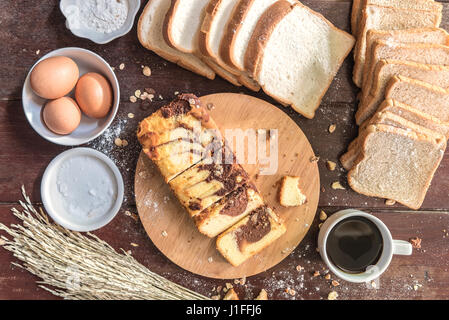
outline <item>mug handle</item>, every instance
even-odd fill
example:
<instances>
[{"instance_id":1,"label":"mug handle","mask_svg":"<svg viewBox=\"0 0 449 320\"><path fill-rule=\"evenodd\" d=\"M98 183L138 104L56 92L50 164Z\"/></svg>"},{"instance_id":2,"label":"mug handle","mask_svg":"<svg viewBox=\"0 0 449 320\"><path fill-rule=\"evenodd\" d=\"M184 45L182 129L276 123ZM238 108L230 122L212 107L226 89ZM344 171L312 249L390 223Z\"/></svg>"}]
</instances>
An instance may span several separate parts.
<instances>
[{"instance_id":1,"label":"mug handle","mask_svg":"<svg viewBox=\"0 0 449 320\"><path fill-rule=\"evenodd\" d=\"M401 240L393 240L393 254L400 255L411 255L412 253L413 248L411 244L409 242Z\"/></svg>"}]
</instances>

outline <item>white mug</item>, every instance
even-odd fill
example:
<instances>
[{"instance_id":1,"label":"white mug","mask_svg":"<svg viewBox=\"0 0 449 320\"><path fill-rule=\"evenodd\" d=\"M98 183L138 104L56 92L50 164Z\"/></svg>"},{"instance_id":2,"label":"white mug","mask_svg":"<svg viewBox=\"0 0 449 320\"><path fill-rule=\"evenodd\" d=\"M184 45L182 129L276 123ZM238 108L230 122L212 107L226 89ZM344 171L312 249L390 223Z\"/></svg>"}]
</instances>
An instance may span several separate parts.
<instances>
[{"instance_id":1,"label":"white mug","mask_svg":"<svg viewBox=\"0 0 449 320\"><path fill-rule=\"evenodd\" d=\"M347 209L338 212L329 217L321 226L318 238L318 246L321 257L327 265L330 271L334 273L338 277L344 280L357 283L370 282L376 279L386 270L390 263L394 254L401 255L412 255L412 246L409 242L400 240L393 240L390 231L381 220L365 212L353 209ZM383 240L383 247L381 255L376 264L367 268L365 272L355 274L346 272L336 266L329 258L327 254L326 247L327 242L330 231L342 220L353 216L363 217L374 223L380 232Z\"/></svg>"}]
</instances>

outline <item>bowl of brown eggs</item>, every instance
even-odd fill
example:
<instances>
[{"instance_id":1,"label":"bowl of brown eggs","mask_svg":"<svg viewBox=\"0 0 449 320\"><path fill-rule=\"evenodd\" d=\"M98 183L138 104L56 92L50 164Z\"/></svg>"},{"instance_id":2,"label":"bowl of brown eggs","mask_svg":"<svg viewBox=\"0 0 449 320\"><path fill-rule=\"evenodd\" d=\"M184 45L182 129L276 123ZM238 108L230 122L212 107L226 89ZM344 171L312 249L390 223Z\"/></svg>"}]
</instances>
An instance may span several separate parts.
<instances>
[{"instance_id":1,"label":"bowl of brown eggs","mask_svg":"<svg viewBox=\"0 0 449 320\"><path fill-rule=\"evenodd\" d=\"M23 108L28 121L36 132L47 140L60 145L72 146L84 144L94 139L103 133L109 126L113 120L118 110L120 95L119 84L114 72L108 63L96 53L82 48L69 47L55 50L45 55L33 65L24 83L22 94Z\"/></svg>"}]
</instances>

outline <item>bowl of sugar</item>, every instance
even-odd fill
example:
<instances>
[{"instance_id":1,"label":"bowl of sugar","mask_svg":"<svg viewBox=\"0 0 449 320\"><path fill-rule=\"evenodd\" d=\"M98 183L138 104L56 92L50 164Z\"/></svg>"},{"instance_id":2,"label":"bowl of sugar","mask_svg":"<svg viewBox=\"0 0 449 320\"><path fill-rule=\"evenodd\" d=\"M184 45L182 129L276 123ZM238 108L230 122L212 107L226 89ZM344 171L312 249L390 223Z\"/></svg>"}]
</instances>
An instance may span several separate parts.
<instances>
[{"instance_id":1,"label":"bowl of sugar","mask_svg":"<svg viewBox=\"0 0 449 320\"><path fill-rule=\"evenodd\" d=\"M60 10L66 18L66 27L76 36L89 39L94 42L100 44L104 44L109 42L128 33L132 29L136 15L140 8L141 0L60 0Z\"/></svg>"},{"instance_id":2,"label":"bowl of sugar","mask_svg":"<svg viewBox=\"0 0 449 320\"><path fill-rule=\"evenodd\" d=\"M61 153L51 161L44 173L41 184L41 198L47 212L56 223L70 230L84 232L96 230L108 224L120 210L124 194L124 186L122 177L114 162L101 152L88 148L74 148Z\"/></svg>"}]
</instances>

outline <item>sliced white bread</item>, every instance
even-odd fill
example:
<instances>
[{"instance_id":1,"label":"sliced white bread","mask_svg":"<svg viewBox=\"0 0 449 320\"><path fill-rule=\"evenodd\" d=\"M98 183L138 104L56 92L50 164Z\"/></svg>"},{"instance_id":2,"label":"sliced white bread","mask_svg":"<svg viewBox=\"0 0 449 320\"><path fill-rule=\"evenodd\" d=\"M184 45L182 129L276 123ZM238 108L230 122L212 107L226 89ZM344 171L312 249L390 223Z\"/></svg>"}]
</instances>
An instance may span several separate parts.
<instances>
[{"instance_id":1,"label":"sliced white bread","mask_svg":"<svg viewBox=\"0 0 449 320\"><path fill-rule=\"evenodd\" d=\"M384 7L373 5L368 5L363 9L358 38L354 53L355 65L353 75L353 81L358 87L362 87L363 73L363 66L365 62L366 48L366 34L369 29L387 30L399 30L415 28L438 27L441 21L441 6L439 9L426 11L427 10L406 10L389 7Z\"/></svg>"},{"instance_id":2,"label":"sliced white bread","mask_svg":"<svg viewBox=\"0 0 449 320\"><path fill-rule=\"evenodd\" d=\"M144 9L139 19L137 30L138 30L138 38L141 44L146 48L156 53L156 54L169 61L175 63L184 68L211 79L215 79L215 74L213 70L200 59L192 54L184 53L177 50L171 47L165 42L162 31L164 18L171 4L170 0L149 0Z\"/></svg>"},{"instance_id":3,"label":"sliced white bread","mask_svg":"<svg viewBox=\"0 0 449 320\"><path fill-rule=\"evenodd\" d=\"M365 89L370 92L367 96L363 96L359 104L358 108L361 112L372 113L377 109L384 99L387 86L392 77L396 75L400 75L419 80L446 88L449 88L449 66L421 64L409 61L393 60L385 60L383 59L377 63L372 76L373 77L371 87L370 89Z\"/></svg>"},{"instance_id":4,"label":"sliced white bread","mask_svg":"<svg viewBox=\"0 0 449 320\"><path fill-rule=\"evenodd\" d=\"M445 45L449 45L449 34L444 30L440 28L424 28L420 29L413 29L389 31L375 30L368 30L366 37L366 50L365 63L356 67L363 68L363 94L365 95L368 93L365 84L372 82L366 79L373 76L367 73L371 70L371 59L372 45L378 41L384 41L387 43L393 43L397 42L404 43L429 43ZM360 72L360 70L355 71L353 72Z\"/></svg>"},{"instance_id":5,"label":"sliced white bread","mask_svg":"<svg viewBox=\"0 0 449 320\"><path fill-rule=\"evenodd\" d=\"M340 161L345 169L349 171L360 152L360 143L366 135L366 128L371 125L376 124L384 124L403 129L431 135L437 133L449 138L449 123L444 123L428 114L424 113L413 107L388 98L381 105L377 112L369 119L364 122L359 128L359 136L351 142L348 148L348 151L340 157Z\"/></svg>"},{"instance_id":6,"label":"sliced white bread","mask_svg":"<svg viewBox=\"0 0 449 320\"><path fill-rule=\"evenodd\" d=\"M283 235L286 230L285 226L276 214L269 208L265 206L252 211L249 215L226 231L217 238L216 245L219 252L234 266L239 266L248 259L263 250Z\"/></svg>"},{"instance_id":7,"label":"sliced white bread","mask_svg":"<svg viewBox=\"0 0 449 320\"><path fill-rule=\"evenodd\" d=\"M351 13L351 32L353 36L357 37L358 35L358 25L362 10L362 0L353 0L352 8Z\"/></svg>"},{"instance_id":8,"label":"sliced white bread","mask_svg":"<svg viewBox=\"0 0 449 320\"><path fill-rule=\"evenodd\" d=\"M205 9L205 15L200 27L199 40L198 39L199 51L207 60L205 62L215 64L227 72L228 81L233 78L231 82L237 82L242 84L255 91L259 90L258 84L248 77L231 68L225 63L224 63L219 54L220 44L228 22L233 13L238 0L210 0Z\"/></svg>"},{"instance_id":9,"label":"sliced white bread","mask_svg":"<svg viewBox=\"0 0 449 320\"><path fill-rule=\"evenodd\" d=\"M399 116L406 120L428 129L439 133L445 136L449 139L449 122L443 122L439 119L433 116L423 112L413 107L399 102L391 99L386 99L380 106L377 110L376 115L380 113L389 112ZM359 128L359 132L361 132L371 123L371 119L367 119Z\"/></svg>"},{"instance_id":10,"label":"sliced white bread","mask_svg":"<svg viewBox=\"0 0 449 320\"><path fill-rule=\"evenodd\" d=\"M165 16L164 23L162 28L164 39L172 48L182 51L192 53L199 57L205 63L217 74L224 79L236 86L242 86L234 75L217 64L214 60L202 55L199 51L199 39L200 27L205 17L205 7L209 2L209 0L205 1L201 0L172 0L171 5Z\"/></svg>"},{"instance_id":11,"label":"sliced white bread","mask_svg":"<svg viewBox=\"0 0 449 320\"><path fill-rule=\"evenodd\" d=\"M267 9L278 0L240 0L237 5L235 10L230 19L227 26L220 45L220 55L225 63L234 68L241 71L245 71L244 60L246 50L252 34L259 19L266 9ZM292 3L297 0L290 0L288 1Z\"/></svg>"},{"instance_id":12,"label":"sliced white bread","mask_svg":"<svg viewBox=\"0 0 449 320\"><path fill-rule=\"evenodd\" d=\"M345 58L349 53L354 43L354 38L345 32L340 30L335 27L321 15L299 3L292 5L287 1L280 0L268 8L259 19L252 36L245 55L245 67L253 76L267 94L284 104L291 105L293 109L308 118L313 118L322 98Z\"/></svg>"},{"instance_id":13,"label":"sliced white bread","mask_svg":"<svg viewBox=\"0 0 449 320\"><path fill-rule=\"evenodd\" d=\"M375 124L382 124L390 126L399 128L406 129L406 125L403 124L397 117L393 117L391 113L376 113L369 121L366 126L363 130L359 131L359 136L355 139L349 144L347 152L340 157L340 161L344 169L348 171L353 167L355 161L360 153L360 148L361 142L363 142L368 132L366 129L369 126Z\"/></svg>"},{"instance_id":14,"label":"sliced white bread","mask_svg":"<svg viewBox=\"0 0 449 320\"><path fill-rule=\"evenodd\" d=\"M183 52L194 53L198 51L198 39L200 27L204 16L204 10L209 1L210 0L172 0L170 8L165 17L163 30L164 38L169 45Z\"/></svg>"},{"instance_id":15,"label":"sliced white bread","mask_svg":"<svg viewBox=\"0 0 449 320\"><path fill-rule=\"evenodd\" d=\"M401 76L395 76L390 82L386 90L386 94L385 95L386 99L393 99L405 104L412 106L420 111L428 114L439 119L442 122L449 122L449 91L443 88L421 81Z\"/></svg>"},{"instance_id":16,"label":"sliced white bread","mask_svg":"<svg viewBox=\"0 0 449 320\"><path fill-rule=\"evenodd\" d=\"M370 68L369 74L373 74L375 66L380 59L388 59L410 61L418 63L449 66L449 47L447 46L436 44L425 44L415 43L411 44L397 43L388 43L384 41L376 41L371 52L371 64L372 68ZM359 125L372 115L372 114L363 109L358 109L356 113L356 123ZM368 77L369 82L373 82L373 77ZM371 83L366 82L368 87L372 87Z\"/></svg>"},{"instance_id":17,"label":"sliced white bread","mask_svg":"<svg viewBox=\"0 0 449 320\"><path fill-rule=\"evenodd\" d=\"M435 3L431 0L353 0L353 3L351 17L351 28L353 36L358 36L358 31L360 21L362 16L363 10L367 5L374 5L390 7L407 10L410 9L427 10L431 10L439 5Z\"/></svg>"},{"instance_id":18,"label":"sliced white bread","mask_svg":"<svg viewBox=\"0 0 449 320\"><path fill-rule=\"evenodd\" d=\"M361 146L362 150L353 167L348 174L348 182L352 189L364 195L394 200L406 206L416 210L421 207L434 174L440 163L446 147L446 138L440 135L429 135L414 132L379 124L367 127L368 132Z\"/></svg>"}]
</instances>

